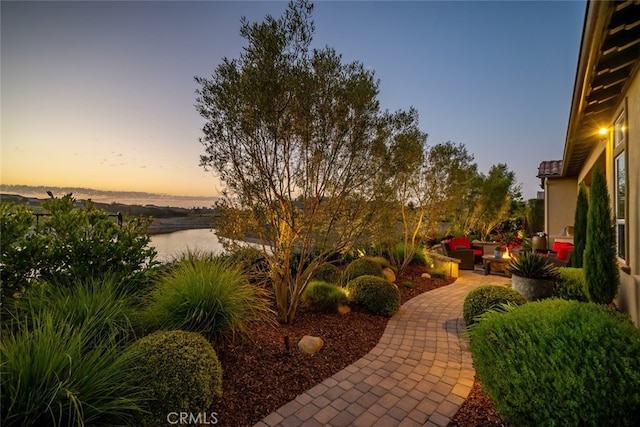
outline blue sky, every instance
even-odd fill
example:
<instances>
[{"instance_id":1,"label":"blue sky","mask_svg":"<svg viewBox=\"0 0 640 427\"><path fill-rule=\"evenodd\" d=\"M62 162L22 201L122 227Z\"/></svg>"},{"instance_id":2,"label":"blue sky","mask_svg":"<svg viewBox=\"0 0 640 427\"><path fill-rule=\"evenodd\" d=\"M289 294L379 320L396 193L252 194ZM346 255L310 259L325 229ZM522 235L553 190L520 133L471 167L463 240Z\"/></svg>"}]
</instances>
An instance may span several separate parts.
<instances>
[{"instance_id":1,"label":"blue sky","mask_svg":"<svg viewBox=\"0 0 640 427\"><path fill-rule=\"evenodd\" d=\"M210 76L223 57L237 58L246 44L239 34L241 16L260 22L267 13L280 17L287 2L202 1L198 2L1 2L1 28L2 152L0 184L14 184L86 187L104 190L138 191L195 196L215 196L221 188L212 174L197 166L203 149L198 140L203 122L195 110L195 76ZM540 161L562 158L585 9L584 1L484 2L433 1L393 2L363 1L318 1L314 6L315 47L332 46L348 62L356 60L373 69L380 82L381 109L396 110L414 106L420 114L420 128L429 134L429 145L451 140L465 145L485 174L493 164L507 163L523 187L524 198L535 197L540 181L535 177Z\"/></svg>"}]
</instances>

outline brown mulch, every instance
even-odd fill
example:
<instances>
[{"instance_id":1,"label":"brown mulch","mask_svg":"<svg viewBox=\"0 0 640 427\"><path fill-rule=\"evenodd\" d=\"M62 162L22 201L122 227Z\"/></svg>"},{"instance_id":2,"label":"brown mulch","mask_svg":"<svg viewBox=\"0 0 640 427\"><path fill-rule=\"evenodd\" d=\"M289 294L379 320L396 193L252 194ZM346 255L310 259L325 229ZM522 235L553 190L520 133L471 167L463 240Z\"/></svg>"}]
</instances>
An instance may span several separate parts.
<instances>
[{"instance_id":1,"label":"brown mulch","mask_svg":"<svg viewBox=\"0 0 640 427\"><path fill-rule=\"evenodd\" d=\"M292 325L258 326L253 329L249 338L241 343L216 345L216 350L223 368L223 395L211 410L217 413L218 426L251 426L300 394L316 385L362 357L375 347L384 332L388 319L370 314L356 307L346 314L328 314L316 313L301 304ZM460 426L502 426L492 410L491 401L477 383L451 425ZM429 279L421 277L424 267L411 267L396 280L400 290L402 303L424 292L453 283L453 279ZM321 351L312 356L306 355L298 350L297 343L305 335L319 336L325 341ZM290 344L289 352L284 344L287 337ZM412 284L410 288L402 285L408 282ZM498 423L484 423L496 419Z\"/></svg>"}]
</instances>

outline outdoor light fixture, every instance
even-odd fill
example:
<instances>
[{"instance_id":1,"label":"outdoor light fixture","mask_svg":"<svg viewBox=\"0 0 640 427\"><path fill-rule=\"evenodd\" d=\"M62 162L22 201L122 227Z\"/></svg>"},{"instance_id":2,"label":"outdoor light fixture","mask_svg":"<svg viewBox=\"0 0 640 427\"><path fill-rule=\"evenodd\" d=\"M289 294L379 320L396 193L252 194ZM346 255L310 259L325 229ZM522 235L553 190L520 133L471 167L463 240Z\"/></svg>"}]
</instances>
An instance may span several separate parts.
<instances>
[{"instance_id":1,"label":"outdoor light fixture","mask_svg":"<svg viewBox=\"0 0 640 427\"><path fill-rule=\"evenodd\" d=\"M600 128L598 132L600 135L604 135L607 134L608 130L607 128Z\"/></svg>"}]
</instances>

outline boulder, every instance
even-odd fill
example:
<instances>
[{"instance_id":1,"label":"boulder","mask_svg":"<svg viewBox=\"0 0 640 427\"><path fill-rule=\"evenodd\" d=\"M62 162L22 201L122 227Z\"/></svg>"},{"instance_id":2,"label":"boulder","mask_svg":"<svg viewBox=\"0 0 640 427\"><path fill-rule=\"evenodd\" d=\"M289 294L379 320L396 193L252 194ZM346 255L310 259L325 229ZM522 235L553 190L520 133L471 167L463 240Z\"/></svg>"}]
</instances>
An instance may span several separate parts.
<instances>
[{"instance_id":1,"label":"boulder","mask_svg":"<svg viewBox=\"0 0 640 427\"><path fill-rule=\"evenodd\" d=\"M422 273L421 277L424 278L430 279L431 277L432 276L428 273Z\"/></svg>"},{"instance_id":2,"label":"boulder","mask_svg":"<svg viewBox=\"0 0 640 427\"><path fill-rule=\"evenodd\" d=\"M338 313L341 314L346 314L350 312L351 310L349 306L345 304L339 304L338 307Z\"/></svg>"},{"instance_id":3,"label":"boulder","mask_svg":"<svg viewBox=\"0 0 640 427\"><path fill-rule=\"evenodd\" d=\"M396 280L396 276L394 272L391 268L386 267L386 268L383 269L383 275L385 279L386 280L391 283L394 283Z\"/></svg>"},{"instance_id":4,"label":"boulder","mask_svg":"<svg viewBox=\"0 0 640 427\"><path fill-rule=\"evenodd\" d=\"M319 337L315 337L307 335L304 335L298 344L299 349L304 353L312 355L319 351L323 347L324 341Z\"/></svg>"}]
</instances>

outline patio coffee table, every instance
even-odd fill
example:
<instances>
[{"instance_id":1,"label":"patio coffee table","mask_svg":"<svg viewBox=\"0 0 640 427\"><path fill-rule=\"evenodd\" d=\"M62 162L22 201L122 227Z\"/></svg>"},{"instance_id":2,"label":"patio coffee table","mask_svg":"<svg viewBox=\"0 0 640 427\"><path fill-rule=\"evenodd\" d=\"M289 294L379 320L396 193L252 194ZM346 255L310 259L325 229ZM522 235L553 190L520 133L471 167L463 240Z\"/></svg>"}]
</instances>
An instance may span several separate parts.
<instances>
[{"instance_id":1,"label":"patio coffee table","mask_svg":"<svg viewBox=\"0 0 640 427\"><path fill-rule=\"evenodd\" d=\"M511 277L511 273L505 268L508 264L510 262L510 258L495 257L494 255L485 255L481 258L483 259L484 274L488 276L491 272L491 265L497 265L496 271L502 271L506 277Z\"/></svg>"}]
</instances>

